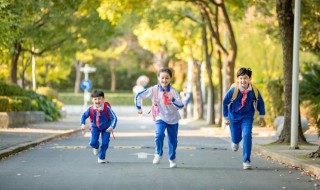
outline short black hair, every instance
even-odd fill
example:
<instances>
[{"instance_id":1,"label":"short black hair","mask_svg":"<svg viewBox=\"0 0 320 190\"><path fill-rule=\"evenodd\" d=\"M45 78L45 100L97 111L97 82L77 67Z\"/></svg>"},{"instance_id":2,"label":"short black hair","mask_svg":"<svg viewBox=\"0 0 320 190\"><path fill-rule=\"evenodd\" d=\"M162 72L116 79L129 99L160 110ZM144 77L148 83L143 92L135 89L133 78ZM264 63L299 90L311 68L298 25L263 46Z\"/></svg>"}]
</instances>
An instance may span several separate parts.
<instances>
[{"instance_id":1,"label":"short black hair","mask_svg":"<svg viewBox=\"0 0 320 190\"><path fill-rule=\"evenodd\" d=\"M250 68L240 68L237 73L237 77L245 75L248 75L250 79L252 75L252 72Z\"/></svg>"},{"instance_id":2,"label":"short black hair","mask_svg":"<svg viewBox=\"0 0 320 190\"><path fill-rule=\"evenodd\" d=\"M97 97L103 97L104 99L104 92L102 90L96 89L97 90L93 90L91 94L91 96L92 98Z\"/></svg>"},{"instance_id":3,"label":"short black hair","mask_svg":"<svg viewBox=\"0 0 320 190\"><path fill-rule=\"evenodd\" d=\"M158 75L159 77L160 73L165 72L169 74L172 79L173 74L172 76L172 72L170 68L162 68L158 71Z\"/></svg>"}]
</instances>

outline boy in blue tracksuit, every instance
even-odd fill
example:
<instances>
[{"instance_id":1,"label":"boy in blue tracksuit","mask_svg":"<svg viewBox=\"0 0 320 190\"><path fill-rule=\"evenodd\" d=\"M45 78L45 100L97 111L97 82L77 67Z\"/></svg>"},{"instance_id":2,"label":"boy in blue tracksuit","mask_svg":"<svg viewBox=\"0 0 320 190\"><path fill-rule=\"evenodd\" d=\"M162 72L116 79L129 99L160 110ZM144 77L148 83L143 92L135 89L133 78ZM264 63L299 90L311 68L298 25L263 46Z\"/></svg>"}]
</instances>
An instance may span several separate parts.
<instances>
[{"instance_id":1,"label":"boy in blue tracksuit","mask_svg":"<svg viewBox=\"0 0 320 190\"><path fill-rule=\"evenodd\" d=\"M170 85L172 78L172 71L168 68L161 68L158 73L158 78L159 84L144 90L136 94L135 99L135 104L138 111L138 114L142 114L142 109L141 105L142 99L148 98L152 99L153 105L153 114L156 125L156 129L155 140L156 147L155 156L153 160L153 164L159 164L163 154L163 143L165 135L165 130L167 130L168 140L168 145L169 151L168 155L169 161L169 167L173 168L177 167L176 160L176 153L178 133L178 121L181 119L178 109L182 109L184 106L177 91Z\"/></svg>"},{"instance_id":2,"label":"boy in blue tracksuit","mask_svg":"<svg viewBox=\"0 0 320 190\"><path fill-rule=\"evenodd\" d=\"M98 156L98 163L106 163L105 158L107 149L109 145L110 135L111 133L113 136L113 130L116 126L117 122L117 118L115 114L112 110L109 103L105 102L104 96L104 92L100 90L94 90L91 94L93 105L91 106L82 114L80 122L82 131L86 129L85 122L89 116L91 120L91 126L88 127L91 132L91 138L89 144L93 149L93 154ZM101 133L101 145L100 147L99 139Z\"/></svg>"},{"instance_id":3,"label":"boy in blue tracksuit","mask_svg":"<svg viewBox=\"0 0 320 190\"><path fill-rule=\"evenodd\" d=\"M240 68L237 73L237 87L232 87L227 93L224 98L223 103L223 115L225 119L225 124L230 126L231 138L232 142L231 147L233 151L237 151L239 147L239 144L243 137L243 169L251 169L250 160L252 145L252 126L254 118L255 108L254 104L256 104L256 108L259 112L260 116L260 124L264 127L265 123L264 117L265 113L264 101L259 91L257 101L256 99L251 81L252 71L248 68ZM238 90L237 96L233 101L232 98L234 90Z\"/></svg>"}]
</instances>

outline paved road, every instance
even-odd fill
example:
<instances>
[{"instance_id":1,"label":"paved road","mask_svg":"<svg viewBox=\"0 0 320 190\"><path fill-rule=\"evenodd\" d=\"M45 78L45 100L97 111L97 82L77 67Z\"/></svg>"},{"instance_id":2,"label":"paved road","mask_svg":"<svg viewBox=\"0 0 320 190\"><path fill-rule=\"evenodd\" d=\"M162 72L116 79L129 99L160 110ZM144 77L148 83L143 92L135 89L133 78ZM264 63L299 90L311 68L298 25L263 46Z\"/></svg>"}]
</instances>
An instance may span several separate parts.
<instances>
[{"instance_id":1,"label":"paved road","mask_svg":"<svg viewBox=\"0 0 320 190\"><path fill-rule=\"evenodd\" d=\"M119 190L123 189L144 190L181 189L185 190L202 189L222 189L226 190L233 189L259 190L266 189L317 189L319 181L307 176L300 174L300 172L263 159L256 155L252 157L253 170L247 171L242 169L242 159L241 152L231 152L227 139L207 136L203 131L184 126L180 126L177 156L178 168L170 169L166 154L168 150L164 149L165 155L159 165L152 165L154 146L154 125L150 119L134 117L119 117L119 123L116 133L116 140L111 140L107 156L107 164L98 164L97 159L92 153L92 149L87 146L89 139L89 132L84 135L80 133L69 137L58 139L0 161L0 190L23 190L80 189L100 189Z\"/></svg>"}]
</instances>

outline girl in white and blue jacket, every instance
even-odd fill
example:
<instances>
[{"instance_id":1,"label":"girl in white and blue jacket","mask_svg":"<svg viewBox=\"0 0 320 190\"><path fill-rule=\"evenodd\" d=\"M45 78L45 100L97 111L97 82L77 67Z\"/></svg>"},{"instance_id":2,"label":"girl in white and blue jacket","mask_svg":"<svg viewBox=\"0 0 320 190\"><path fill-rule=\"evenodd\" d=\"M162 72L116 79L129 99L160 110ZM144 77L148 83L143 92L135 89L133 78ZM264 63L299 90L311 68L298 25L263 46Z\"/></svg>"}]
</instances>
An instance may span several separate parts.
<instances>
[{"instance_id":1,"label":"girl in white and blue jacket","mask_svg":"<svg viewBox=\"0 0 320 190\"><path fill-rule=\"evenodd\" d=\"M164 133L167 129L169 151L168 155L169 159L170 167L171 168L177 167L176 160L176 155L178 128L178 122L181 118L178 110L183 108L184 106L180 98L179 94L170 84L172 77L172 71L168 68L161 68L158 73L158 78L159 84L148 88L136 94L135 99L135 104L138 111L138 114L142 114L141 103L143 99L148 98L152 100L152 109L153 115L156 125L155 143L156 145L155 158L154 156L153 164L159 164L163 154L163 143L165 135Z\"/></svg>"}]
</instances>

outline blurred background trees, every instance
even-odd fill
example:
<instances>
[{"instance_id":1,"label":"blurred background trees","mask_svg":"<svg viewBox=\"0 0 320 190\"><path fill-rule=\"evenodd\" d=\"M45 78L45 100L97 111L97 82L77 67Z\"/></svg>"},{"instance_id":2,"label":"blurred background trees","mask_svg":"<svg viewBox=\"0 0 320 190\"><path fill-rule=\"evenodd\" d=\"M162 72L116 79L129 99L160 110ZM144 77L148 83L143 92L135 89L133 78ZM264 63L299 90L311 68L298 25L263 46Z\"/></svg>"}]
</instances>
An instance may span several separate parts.
<instances>
[{"instance_id":1,"label":"blurred background trees","mask_svg":"<svg viewBox=\"0 0 320 190\"><path fill-rule=\"evenodd\" d=\"M25 89L36 89L44 87L55 89L61 95L67 92L82 94L79 83L84 77L79 68L87 64L98 69L89 76L94 88L100 88L110 92L124 92L131 93L139 75L147 75L150 79L149 86L156 83L156 72L161 67L171 67L174 71L174 87L181 91L188 83L188 69L191 70L192 92L192 112L195 119L207 118L207 123L222 126L221 101L225 92L235 80L234 72L241 67L250 67L253 71L253 82L261 91L266 103L268 125L272 126L273 118L284 114L284 71L290 69L284 65L279 25L276 8L276 3L272 0L262 1L218 0L179 0L175 1L157 0L99 0L95 1L53 0L40 1L2 0L0 4L0 80L17 84ZM302 1L300 69L301 75L301 103L303 110L319 106L319 99L311 97L319 97L317 89L309 89L305 81L315 84L320 82L318 77L311 81L308 75L320 65L320 42L319 37L320 24L319 11L320 4L318 0ZM307 119L319 117L319 108L302 112ZM314 94L303 89L315 90Z\"/></svg>"}]
</instances>

